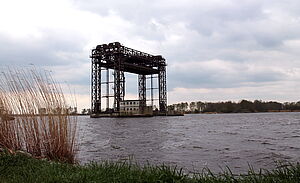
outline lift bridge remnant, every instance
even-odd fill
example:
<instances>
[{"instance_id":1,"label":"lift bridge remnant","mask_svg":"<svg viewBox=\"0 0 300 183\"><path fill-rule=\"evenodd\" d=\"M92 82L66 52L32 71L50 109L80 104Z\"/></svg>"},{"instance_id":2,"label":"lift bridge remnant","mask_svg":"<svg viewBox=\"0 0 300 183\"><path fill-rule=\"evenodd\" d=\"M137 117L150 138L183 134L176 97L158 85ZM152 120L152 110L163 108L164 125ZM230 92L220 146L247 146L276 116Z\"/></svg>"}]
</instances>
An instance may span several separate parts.
<instances>
[{"instance_id":1,"label":"lift bridge remnant","mask_svg":"<svg viewBox=\"0 0 300 183\"><path fill-rule=\"evenodd\" d=\"M153 106L153 89L158 89L159 115L167 115L167 100L166 77L166 60L160 55L156 56L133 49L124 46L117 42L99 45L94 49L93 49L91 54L92 64L92 73L91 104L91 113L95 116L107 113L118 115L120 112L120 103L124 101L125 93L125 72L133 73L138 75L138 91L139 101L145 101L140 103L146 106L146 94L147 87L146 82L147 78L151 78L151 99L151 103ZM101 110L102 105L101 100L102 98L106 98L106 111ZM153 79L157 74L158 88L153 88ZM101 78L101 71L106 70L106 80L104 83ZM109 109L109 98L114 97L113 109ZM109 83L113 84L113 95L109 95ZM109 81L109 70L113 70L113 81ZM106 94L103 94L105 91L100 91L106 88Z\"/></svg>"}]
</instances>

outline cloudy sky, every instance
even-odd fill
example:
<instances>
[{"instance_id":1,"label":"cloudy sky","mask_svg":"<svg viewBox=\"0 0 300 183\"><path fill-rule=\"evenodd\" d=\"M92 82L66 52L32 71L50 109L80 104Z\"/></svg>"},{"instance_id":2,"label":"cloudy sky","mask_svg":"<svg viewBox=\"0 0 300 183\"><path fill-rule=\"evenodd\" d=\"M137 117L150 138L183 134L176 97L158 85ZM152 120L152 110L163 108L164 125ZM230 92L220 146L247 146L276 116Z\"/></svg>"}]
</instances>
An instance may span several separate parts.
<instances>
[{"instance_id":1,"label":"cloudy sky","mask_svg":"<svg viewBox=\"0 0 300 183\"><path fill-rule=\"evenodd\" d=\"M118 41L126 46L156 55L160 54L166 58L168 65L168 104L184 101L238 101L242 99L255 100L253 99L284 101L299 101L300 88L300 0L158 0L25 0L0 0L0 66L13 65L26 67L31 64L51 70L56 79L63 83L67 83L76 93L79 108L89 108L90 98L90 52L96 45L106 43ZM133 86L135 81L129 82L128 97L133 97L137 95Z\"/></svg>"}]
</instances>

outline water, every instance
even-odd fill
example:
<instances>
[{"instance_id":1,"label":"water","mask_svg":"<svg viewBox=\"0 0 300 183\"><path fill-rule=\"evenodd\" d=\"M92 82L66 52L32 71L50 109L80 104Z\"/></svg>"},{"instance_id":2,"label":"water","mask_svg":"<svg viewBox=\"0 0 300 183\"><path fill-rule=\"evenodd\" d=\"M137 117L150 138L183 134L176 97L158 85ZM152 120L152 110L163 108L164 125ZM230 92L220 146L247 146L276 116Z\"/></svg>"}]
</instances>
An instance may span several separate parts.
<instances>
[{"instance_id":1,"label":"water","mask_svg":"<svg viewBox=\"0 0 300 183\"><path fill-rule=\"evenodd\" d=\"M180 117L127 118L90 118L86 116L79 117L79 126L80 146L78 158L82 164L90 161L113 160L125 160L132 159L141 164L149 163L152 164L160 164L164 163L173 166L183 167L187 171L191 172L196 171L201 171L203 167L208 167L215 172L219 172L228 165L235 173L241 173L246 172L249 168L249 163L256 170L260 168L271 169L275 167L275 161L284 161L295 162L300 160L300 113L252 113L250 114L193 114Z\"/></svg>"}]
</instances>

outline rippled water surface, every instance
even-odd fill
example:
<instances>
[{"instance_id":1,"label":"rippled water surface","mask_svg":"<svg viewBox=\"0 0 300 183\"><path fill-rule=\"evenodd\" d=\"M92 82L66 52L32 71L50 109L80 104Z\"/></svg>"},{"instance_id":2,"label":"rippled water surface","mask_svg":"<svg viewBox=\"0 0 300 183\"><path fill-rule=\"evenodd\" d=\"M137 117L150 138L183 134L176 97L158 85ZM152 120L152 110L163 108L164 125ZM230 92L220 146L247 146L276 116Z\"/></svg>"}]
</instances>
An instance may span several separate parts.
<instances>
[{"instance_id":1,"label":"rippled water surface","mask_svg":"<svg viewBox=\"0 0 300 183\"><path fill-rule=\"evenodd\" d=\"M286 161L293 162L300 161L300 113L255 113L253 114L193 114L180 117L127 118L91 118L84 116L79 116L79 128L80 144L78 158L82 164L90 161L111 160L122 160L133 159L141 164L147 163L176 165L183 168L187 171L199 171L204 167L208 167L214 171L220 171L228 165L235 172L241 173L247 171L250 163L255 169L262 168L272 169L275 165L275 161Z\"/></svg>"}]
</instances>

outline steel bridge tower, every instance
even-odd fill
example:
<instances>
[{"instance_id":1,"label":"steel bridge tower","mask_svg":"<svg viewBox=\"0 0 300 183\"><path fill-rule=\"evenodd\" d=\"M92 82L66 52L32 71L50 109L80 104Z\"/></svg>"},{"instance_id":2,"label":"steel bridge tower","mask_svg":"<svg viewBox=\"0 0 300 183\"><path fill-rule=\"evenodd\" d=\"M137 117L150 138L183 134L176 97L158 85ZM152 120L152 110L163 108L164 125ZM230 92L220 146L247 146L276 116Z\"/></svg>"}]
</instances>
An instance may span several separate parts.
<instances>
[{"instance_id":1,"label":"steel bridge tower","mask_svg":"<svg viewBox=\"0 0 300 183\"><path fill-rule=\"evenodd\" d=\"M158 87L159 115L167 115L167 103L166 68L166 61L162 56L158 55L156 56L126 47L117 42L112 43L99 45L94 49L92 50L91 57L92 61L91 94L91 109L92 115L96 115L108 113L113 113L117 114L120 113L120 102L124 100L125 92L125 72L133 73L138 75L138 90L139 100L144 102L145 106L147 101L146 94L146 84L147 78L151 78L151 85L150 90L151 96L151 104L153 105L153 84L153 79L155 75L157 75ZM114 102L113 109L109 109L109 98L113 96ZM101 99L106 97L106 110L102 110L101 105L102 107ZM103 82L101 74L103 70L106 70L106 81ZM109 70L113 70L113 81L109 81ZM109 95L109 84L113 84L113 95ZM104 87L107 91L102 91Z\"/></svg>"}]
</instances>

